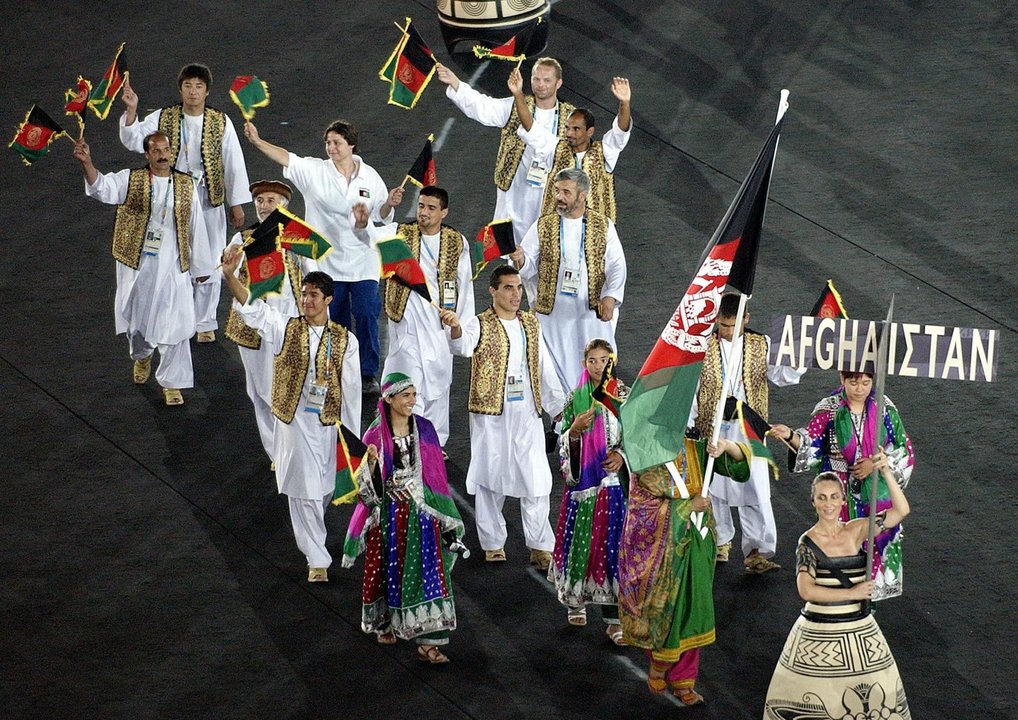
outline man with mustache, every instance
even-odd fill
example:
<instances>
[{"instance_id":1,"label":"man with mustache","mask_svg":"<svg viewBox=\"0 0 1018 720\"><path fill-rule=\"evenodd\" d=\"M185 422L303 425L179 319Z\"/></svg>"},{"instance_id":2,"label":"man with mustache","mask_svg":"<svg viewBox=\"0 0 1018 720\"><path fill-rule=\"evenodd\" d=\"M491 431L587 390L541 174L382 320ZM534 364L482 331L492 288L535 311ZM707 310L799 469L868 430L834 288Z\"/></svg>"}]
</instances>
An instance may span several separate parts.
<instances>
[{"instance_id":1,"label":"man with mustache","mask_svg":"<svg viewBox=\"0 0 1018 720\"><path fill-rule=\"evenodd\" d=\"M166 406L183 405L182 389L194 387L189 340L195 331L195 313L191 290L191 279L196 267L210 266L205 225L201 216L198 195L190 175L173 170L170 163L170 143L164 132L154 132L145 137L142 144L148 164L141 168L104 175L93 165L88 144L82 139L75 143L74 156L81 164L86 184L86 194L108 204L118 205L113 237L113 255L116 260L117 289L115 303L116 332L127 334L135 384L144 384L149 378L153 353L158 348L161 357L155 378L162 387Z\"/></svg>"}]
</instances>

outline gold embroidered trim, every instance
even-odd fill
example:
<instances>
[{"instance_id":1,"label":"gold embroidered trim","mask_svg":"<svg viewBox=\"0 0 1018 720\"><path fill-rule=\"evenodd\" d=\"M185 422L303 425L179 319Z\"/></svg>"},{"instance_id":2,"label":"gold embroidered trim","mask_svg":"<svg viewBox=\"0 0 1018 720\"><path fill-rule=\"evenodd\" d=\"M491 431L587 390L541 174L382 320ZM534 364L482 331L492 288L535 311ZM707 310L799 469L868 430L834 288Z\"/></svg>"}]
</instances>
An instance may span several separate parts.
<instances>
[{"instance_id":1,"label":"gold embroidered trim","mask_svg":"<svg viewBox=\"0 0 1018 720\"><path fill-rule=\"evenodd\" d=\"M766 421L768 414L767 359L767 342L764 336L747 330L744 334L743 360L742 364L743 382L748 404ZM713 414L721 395L723 385L722 376L722 353L716 332L709 340L701 371L700 386L697 397L698 415L695 424L703 438L709 438L713 432Z\"/></svg>"},{"instance_id":2,"label":"gold embroidered trim","mask_svg":"<svg viewBox=\"0 0 1018 720\"><path fill-rule=\"evenodd\" d=\"M537 296L532 307L537 313L550 314L553 310L558 288L558 279L561 249L561 217L556 213L540 216L538 223L539 252L538 259ZM608 229L608 219L600 214L588 211L585 216L585 247L584 251L588 284L588 307L592 310L596 310L605 281L605 259Z\"/></svg>"},{"instance_id":3,"label":"gold embroidered trim","mask_svg":"<svg viewBox=\"0 0 1018 720\"><path fill-rule=\"evenodd\" d=\"M212 207L222 205L225 199L223 152L223 140L225 133L226 117L224 113L207 105L203 116L201 150L204 181ZM162 109L159 119L159 130L170 138L170 165L175 167L181 146L182 105L178 104Z\"/></svg>"},{"instance_id":4,"label":"gold embroidered trim","mask_svg":"<svg viewBox=\"0 0 1018 720\"><path fill-rule=\"evenodd\" d=\"M150 220L152 183L148 166L130 171L125 202L118 207L113 235L112 252L114 259L135 270L139 269L145 234ZM172 178L174 194L174 217L178 251L178 261L181 272L189 271L190 241L189 235L193 184L191 177L183 173L172 171Z\"/></svg>"},{"instance_id":5,"label":"gold embroidered trim","mask_svg":"<svg viewBox=\"0 0 1018 720\"><path fill-rule=\"evenodd\" d=\"M614 175L606 170L602 141L592 141L581 163L581 168L588 176L590 183L590 190L587 195L586 204L587 210L605 215L614 222L616 218L616 208ZM575 156L565 140L560 140L557 145L552 166L546 186L541 215L554 213L556 209L554 185L554 179L559 171L575 167Z\"/></svg>"},{"instance_id":6,"label":"gold embroidered trim","mask_svg":"<svg viewBox=\"0 0 1018 720\"><path fill-rule=\"evenodd\" d=\"M471 359L471 379L468 397L468 412L489 415L501 415L504 409L506 380L508 369L510 342L505 330L491 307L478 316L480 331L478 342ZM538 319L531 312L519 312L518 317L523 327L527 342L527 359L531 385L537 412L541 413L541 393L539 356L540 330Z\"/></svg>"},{"instance_id":7,"label":"gold embroidered trim","mask_svg":"<svg viewBox=\"0 0 1018 720\"><path fill-rule=\"evenodd\" d=\"M501 131L500 138L500 144L496 160L494 175L494 182L499 189L507 191L511 184L517 171L525 150L525 143L516 133L521 123L514 103L509 119ZM564 138L566 121L571 114L575 111L575 107L567 102L558 101L558 121L557 134L560 139ZM533 115L536 104L534 96L526 96L526 102L528 107Z\"/></svg>"},{"instance_id":8,"label":"gold embroidered trim","mask_svg":"<svg viewBox=\"0 0 1018 720\"><path fill-rule=\"evenodd\" d=\"M440 234L440 245L438 263L438 275L439 289L444 281L457 282L459 260L465 246L460 231L442 224ZM386 282L384 297L384 307L387 317L394 322L400 322L403 318L411 289L400 283L394 282ZM421 260L421 233L418 223L398 224L397 233L404 236L407 244L416 259ZM461 291L457 283L457 294ZM434 298L435 302L440 302L440 298Z\"/></svg>"},{"instance_id":9,"label":"gold embroidered trim","mask_svg":"<svg viewBox=\"0 0 1018 720\"><path fill-rule=\"evenodd\" d=\"M308 325L304 317L290 319L285 329L282 347L274 361L272 393L272 409L275 417L288 424L292 422L298 406L310 362ZM342 396L342 369L348 343L348 334L345 328L330 321L327 326L331 337L331 369L324 406L319 416L322 425L332 425L340 420ZM315 366L318 371L317 381L323 381L327 362L326 355L328 344L324 339L319 343Z\"/></svg>"}]
</instances>

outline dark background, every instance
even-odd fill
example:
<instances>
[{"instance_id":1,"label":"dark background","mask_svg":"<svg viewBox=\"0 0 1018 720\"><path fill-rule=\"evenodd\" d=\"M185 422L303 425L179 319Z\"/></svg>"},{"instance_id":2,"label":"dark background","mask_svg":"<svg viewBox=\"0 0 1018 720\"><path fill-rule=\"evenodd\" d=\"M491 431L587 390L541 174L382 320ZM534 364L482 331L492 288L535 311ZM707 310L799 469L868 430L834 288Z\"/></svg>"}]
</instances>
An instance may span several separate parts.
<instances>
[{"instance_id":1,"label":"dark background","mask_svg":"<svg viewBox=\"0 0 1018 720\"><path fill-rule=\"evenodd\" d=\"M156 384L133 386L125 340L113 335L112 208L87 199L69 141L60 138L49 155L26 169L11 150L0 154L0 374L4 403L0 455L3 501L0 529L0 716L14 718L669 717L677 706L646 691L641 652L611 647L597 622L571 629L547 582L527 567L517 507L509 502L509 563L491 568L480 560L463 482L469 455L465 408L466 365L456 363L449 470L476 554L454 572L459 621L444 668L420 667L409 644L383 648L359 631L359 570L333 569L329 585L311 586L257 436L237 351L228 341L193 347L196 381L182 409L166 409ZM914 514L907 520L905 596L879 605L878 619L895 653L915 718L1016 718L1011 556L1014 544L1015 292L1016 2L622 2L563 0L554 5L548 51L565 66L564 98L591 108L604 129L615 110L609 78L624 74L632 81L635 130L616 172L621 233L630 269L619 329L621 376L631 381L690 279L700 254L773 122L780 89L792 91L772 186L750 324L766 330L772 314L807 314L827 277L834 278L852 318L882 318L893 292L898 320L1001 330L997 384L890 377L888 388L914 441L918 462L908 491ZM431 2L331 3L12 3L2 32L5 78L0 94L0 127L11 133L34 100L61 122L63 93L81 73L97 81L122 40L142 110L176 102L175 72L187 61L205 62L216 76L210 102L242 120L226 94L233 75L254 73L269 83L272 103L255 118L263 137L300 154L324 157L320 131L337 116L359 124L361 154L394 186L430 132L443 135L436 158L439 181L453 195L449 222L470 235L491 218L496 132L467 121L444 96L437 78L412 113L388 105L377 71L397 40L392 22L410 14L441 60L448 61ZM759 717L771 671L800 606L791 570L795 538L812 523L805 477L784 474L773 490L783 571L747 577L736 562L719 568L715 589L719 642L703 651L699 688L709 701L689 717ZM772 418L796 426L837 382L835 374L810 371L798 387L772 391ZM100 171L140 165L116 139L121 101L105 124L90 116L86 135ZM450 65L484 91L502 97L509 65L458 56ZM338 559L350 506L329 512L330 548ZM244 141L250 177L280 177L280 171ZM409 194L398 213L412 214L416 200Z\"/></svg>"}]
</instances>

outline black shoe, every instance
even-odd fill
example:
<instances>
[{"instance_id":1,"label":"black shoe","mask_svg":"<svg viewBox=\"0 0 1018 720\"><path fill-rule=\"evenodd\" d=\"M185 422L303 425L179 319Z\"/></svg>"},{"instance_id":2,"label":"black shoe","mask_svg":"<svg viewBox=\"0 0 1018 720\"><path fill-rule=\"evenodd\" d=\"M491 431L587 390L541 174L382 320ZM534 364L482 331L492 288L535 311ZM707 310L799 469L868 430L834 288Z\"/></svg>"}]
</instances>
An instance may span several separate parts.
<instances>
[{"instance_id":1,"label":"black shoe","mask_svg":"<svg viewBox=\"0 0 1018 720\"><path fill-rule=\"evenodd\" d=\"M376 379L372 377L362 377L362 395L376 395L380 394L380 388Z\"/></svg>"}]
</instances>

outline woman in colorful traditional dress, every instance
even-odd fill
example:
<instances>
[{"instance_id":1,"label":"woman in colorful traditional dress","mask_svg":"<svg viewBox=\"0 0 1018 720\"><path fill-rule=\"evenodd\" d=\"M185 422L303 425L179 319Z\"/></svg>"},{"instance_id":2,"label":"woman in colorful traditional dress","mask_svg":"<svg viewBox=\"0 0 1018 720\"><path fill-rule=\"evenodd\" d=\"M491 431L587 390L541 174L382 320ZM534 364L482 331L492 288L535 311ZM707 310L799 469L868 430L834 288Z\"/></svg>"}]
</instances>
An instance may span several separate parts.
<instances>
[{"instance_id":1,"label":"woman in colorful traditional dress","mask_svg":"<svg viewBox=\"0 0 1018 720\"><path fill-rule=\"evenodd\" d=\"M715 471L741 483L749 479L750 447L720 438L717 446L708 446L707 441L687 439L676 461L656 466L632 477L619 558L619 604L625 643L648 650L650 661L647 684L652 692L661 694L669 689L686 706L704 703L704 697L694 690L698 673L700 648L715 642L713 582L716 553L716 531L709 497L701 494L707 455L715 457Z\"/></svg>"},{"instance_id":2,"label":"woman in colorful traditional dress","mask_svg":"<svg viewBox=\"0 0 1018 720\"><path fill-rule=\"evenodd\" d=\"M906 433L896 406L885 395L882 421L884 440L881 448L876 447L876 405L872 373L841 372L841 387L817 404L807 425L793 432L785 425L773 425L771 433L785 440L798 451L789 458L790 468L797 472L808 471L815 473L830 471L839 477L848 502L841 509L843 521L867 516L869 511L869 479L873 471L873 460L879 450L885 455L889 471L900 488L906 488L914 466L914 454L911 441ZM878 600L902 594L902 555L900 526L890 526L877 537L873 569L874 599ZM889 509L892 500L885 487L878 488L878 511Z\"/></svg>"},{"instance_id":3,"label":"woman in colorful traditional dress","mask_svg":"<svg viewBox=\"0 0 1018 720\"><path fill-rule=\"evenodd\" d=\"M560 448L561 469L565 484L556 533L555 547L548 577L555 585L559 600L567 609L568 623L582 627L587 621L586 605L599 605L609 639L617 645L624 644L618 612L618 551L625 514L625 484L629 478L621 451L621 426L615 413L593 397L606 373L612 386L605 401L616 408L628 394L628 388L613 378L614 352L610 342L596 338L586 345L583 358L584 368L577 386L567 399L563 414Z\"/></svg>"},{"instance_id":4,"label":"woman in colorful traditional dress","mask_svg":"<svg viewBox=\"0 0 1018 720\"><path fill-rule=\"evenodd\" d=\"M869 518L860 518L845 522L841 515L846 498L839 475L825 471L813 479L811 497L819 521L800 537L796 555L798 593L806 604L787 639L769 686L763 714L764 720L784 720L808 717L818 720L865 717L907 720L911 717L898 669L882 632L868 609L876 585L866 577L866 554L863 549L868 539ZM890 468L889 457L878 451L871 464L882 473L892 505L875 516L878 530L895 526L909 513L909 505Z\"/></svg>"},{"instance_id":5,"label":"woman in colorful traditional dress","mask_svg":"<svg viewBox=\"0 0 1018 720\"><path fill-rule=\"evenodd\" d=\"M423 417L413 414L417 394L410 377L396 372L384 378L378 416L362 438L368 448L358 472L360 499L351 519L344 550L343 566L350 567L359 553L366 550L362 591L362 629L367 633L375 633L380 644L394 644L398 638L417 641L419 660L435 665L449 661L439 648L448 643L450 631L456 628L456 616L450 575L456 555L449 547L462 537L464 526L450 493L442 451L433 425Z\"/></svg>"}]
</instances>

